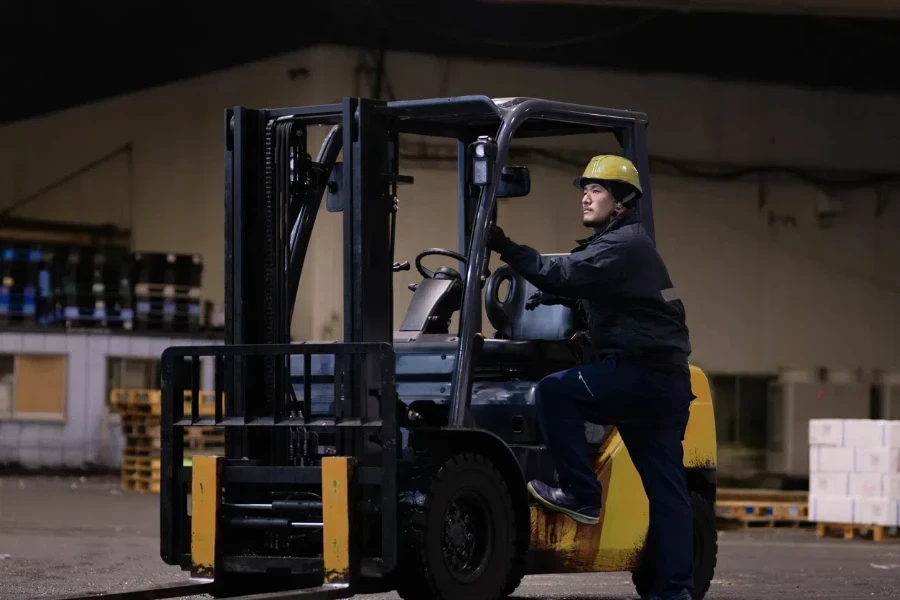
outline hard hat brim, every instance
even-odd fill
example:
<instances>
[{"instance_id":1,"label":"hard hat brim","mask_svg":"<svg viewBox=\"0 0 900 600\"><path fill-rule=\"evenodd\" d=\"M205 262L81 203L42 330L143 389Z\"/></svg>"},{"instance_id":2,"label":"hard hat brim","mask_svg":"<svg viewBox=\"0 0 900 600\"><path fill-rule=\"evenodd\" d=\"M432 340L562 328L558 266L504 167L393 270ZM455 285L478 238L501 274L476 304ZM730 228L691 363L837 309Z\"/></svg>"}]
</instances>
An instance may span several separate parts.
<instances>
[{"instance_id":1,"label":"hard hat brim","mask_svg":"<svg viewBox=\"0 0 900 600\"><path fill-rule=\"evenodd\" d=\"M585 185L589 183L596 183L602 185L612 180L606 180L581 176L575 178L573 182L574 187L580 190L583 190ZM627 182L622 182L630 186L633 191L634 195L629 201L629 203L633 203L639 200L643 195L641 190Z\"/></svg>"},{"instance_id":2,"label":"hard hat brim","mask_svg":"<svg viewBox=\"0 0 900 600\"><path fill-rule=\"evenodd\" d=\"M579 176L574 179L573 183L575 188L581 190L589 183L597 183L602 185L604 183L602 180Z\"/></svg>"}]
</instances>

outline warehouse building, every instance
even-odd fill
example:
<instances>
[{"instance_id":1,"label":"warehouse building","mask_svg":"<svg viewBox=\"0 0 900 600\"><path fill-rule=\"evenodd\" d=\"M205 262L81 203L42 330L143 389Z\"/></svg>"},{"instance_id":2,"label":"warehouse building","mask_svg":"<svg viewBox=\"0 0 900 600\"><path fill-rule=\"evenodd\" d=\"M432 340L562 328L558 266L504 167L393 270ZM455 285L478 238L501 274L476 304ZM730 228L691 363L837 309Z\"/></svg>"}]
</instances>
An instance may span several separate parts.
<instances>
[{"instance_id":1,"label":"warehouse building","mask_svg":"<svg viewBox=\"0 0 900 600\"><path fill-rule=\"evenodd\" d=\"M215 306L223 300L223 114L226 107L241 105L258 108L338 102L342 96L377 94L402 99L468 94L541 97L643 111L650 116L649 142L658 246L687 307L696 363L709 374L715 386L720 455L724 471L738 477L768 474L805 476L805 419L812 416L874 416L900 413L894 390L900 368L900 187L894 173L900 172L900 93L811 88L780 83L728 82L699 75L634 73L609 69L452 57L397 50L382 55L344 46L317 45L0 126L0 207L16 207L10 217L111 225L130 232L131 251L200 255L203 267L200 295ZM53 342L2 332L0 348L23 366L40 354L68 353L68 368L57 366L62 396L39 416L17 404L24 394L12 392L4 415L0 402L0 462L43 466L116 465L117 423L104 409L111 386L153 387L153 359L167 343L199 343L196 337L176 335L92 342L92 334L57 333ZM509 236L547 252L567 252L581 235L579 195L570 182L592 155L611 148L609 140L586 138L540 145L522 141L514 158L532 169L533 190L528 198L500 201L500 222ZM400 189L396 260L410 260L427 247L456 248L455 164L440 144L409 139L402 147L401 170L416 182ZM311 245L292 326L293 339L333 339L341 337L341 228L339 215L324 213ZM396 274L395 320L403 318L415 271ZM133 368L135 383L115 374ZM92 343L105 348L97 359Z\"/></svg>"}]
</instances>

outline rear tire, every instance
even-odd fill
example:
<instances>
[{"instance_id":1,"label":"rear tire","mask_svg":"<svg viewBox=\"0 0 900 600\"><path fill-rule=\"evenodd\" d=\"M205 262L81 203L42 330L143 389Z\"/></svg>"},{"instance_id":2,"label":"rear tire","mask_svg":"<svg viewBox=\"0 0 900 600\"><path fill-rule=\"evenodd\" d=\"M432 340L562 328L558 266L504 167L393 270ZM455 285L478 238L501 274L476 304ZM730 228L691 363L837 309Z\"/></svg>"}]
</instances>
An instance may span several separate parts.
<instances>
[{"instance_id":1,"label":"rear tire","mask_svg":"<svg viewBox=\"0 0 900 600\"><path fill-rule=\"evenodd\" d=\"M693 516L694 544L694 600L702 600L710 588L717 562L717 531L715 525L715 516L713 508L707 500L696 492L690 493ZM638 594L642 597L649 595L655 578L655 569L648 556L642 555L638 562L638 566L632 574L632 579Z\"/></svg>"},{"instance_id":2,"label":"rear tire","mask_svg":"<svg viewBox=\"0 0 900 600\"><path fill-rule=\"evenodd\" d=\"M427 471L411 483L413 487L403 495L399 522L401 562L396 574L397 593L406 600L494 600L506 597L518 586L524 571L524 559L516 515L507 482L491 461L482 454L464 453L449 458L436 469Z\"/></svg>"}]
</instances>

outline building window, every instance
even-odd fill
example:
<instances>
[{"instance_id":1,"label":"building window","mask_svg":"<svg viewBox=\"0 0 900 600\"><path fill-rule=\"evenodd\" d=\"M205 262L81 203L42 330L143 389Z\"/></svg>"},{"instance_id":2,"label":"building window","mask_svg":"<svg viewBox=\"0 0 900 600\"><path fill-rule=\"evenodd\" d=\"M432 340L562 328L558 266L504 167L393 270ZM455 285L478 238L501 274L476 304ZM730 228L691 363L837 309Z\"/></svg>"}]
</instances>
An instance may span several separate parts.
<instances>
[{"instance_id":1,"label":"building window","mask_svg":"<svg viewBox=\"0 0 900 600\"><path fill-rule=\"evenodd\" d=\"M119 424L121 416L114 407L110 407L112 390L119 389L148 390L157 390L161 388L160 371L160 360L135 358L107 357L107 370L106 403L110 410L110 423Z\"/></svg>"},{"instance_id":2,"label":"building window","mask_svg":"<svg viewBox=\"0 0 900 600\"><path fill-rule=\"evenodd\" d=\"M14 355L0 355L0 419L27 421L45 421L64 422L66 417L67 379L67 356L48 354L18 354Z\"/></svg>"},{"instance_id":3,"label":"building window","mask_svg":"<svg viewBox=\"0 0 900 600\"><path fill-rule=\"evenodd\" d=\"M107 397L112 389L139 389L144 390L160 388L160 361L155 359L145 359L109 357L107 372Z\"/></svg>"},{"instance_id":4,"label":"building window","mask_svg":"<svg viewBox=\"0 0 900 600\"><path fill-rule=\"evenodd\" d=\"M777 377L773 375L712 375L710 379L714 402L717 441L719 445L736 446L757 449L765 449L767 443L768 401L770 384L776 381Z\"/></svg>"}]
</instances>

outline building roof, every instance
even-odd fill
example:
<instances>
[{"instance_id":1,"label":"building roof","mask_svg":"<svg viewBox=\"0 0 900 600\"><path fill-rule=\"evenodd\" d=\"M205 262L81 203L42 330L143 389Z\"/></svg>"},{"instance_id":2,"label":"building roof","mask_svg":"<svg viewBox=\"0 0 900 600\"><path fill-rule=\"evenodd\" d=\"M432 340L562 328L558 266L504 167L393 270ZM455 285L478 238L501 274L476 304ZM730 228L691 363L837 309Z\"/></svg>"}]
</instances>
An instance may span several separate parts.
<instances>
[{"instance_id":1,"label":"building roof","mask_svg":"<svg viewBox=\"0 0 900 600\"><path fill-rule=\"evenodd\" d=\"M0 64L0 122L14 121L206 73L316 45L331 44L429 53L447 56L549 63L627 71L699 75L728 80L763 82L875 92L900 92L900 77L893 66L900 62L900 23L894 21L729 13L687 13L665 10L600 7L583 4L486 3L475 0L432 0L428 2L332 0L326 3L296 3L267 10L263 1L242 12L214 11L200 4L118 3L116 11L74 3L46 7L13 2L3 20L18 37L4 36L2 51L10 58Z\"/></svg>"}]
</instances>

